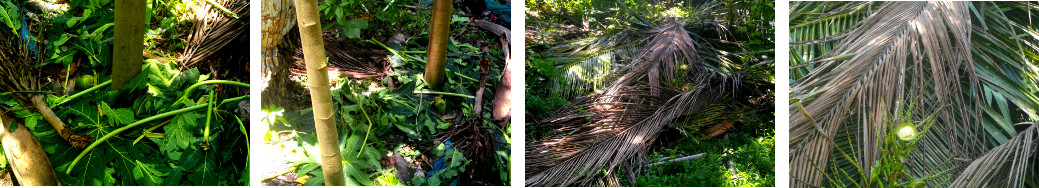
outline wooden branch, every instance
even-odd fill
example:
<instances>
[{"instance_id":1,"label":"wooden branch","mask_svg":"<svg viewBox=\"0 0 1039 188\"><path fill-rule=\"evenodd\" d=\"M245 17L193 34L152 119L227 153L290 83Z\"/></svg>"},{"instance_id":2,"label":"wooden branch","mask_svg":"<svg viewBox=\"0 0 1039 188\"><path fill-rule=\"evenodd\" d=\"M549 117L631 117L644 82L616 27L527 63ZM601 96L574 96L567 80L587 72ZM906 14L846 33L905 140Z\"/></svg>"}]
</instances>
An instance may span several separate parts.
<instances>
[{"instance_id":1,"label":"wooden branch","mask_svg":"<svg viewBox=\"0 0 1039 188\"><path fill-rule=\"evenodd\" d=\"M671 159L667 159L664 161L653 163L647 166L648 167L652 167L665 164L671 162L688 161L692 160L696 160L706 156L706 153L702 153L698 154L692 155Z\"/></svg>"}]
</instances>

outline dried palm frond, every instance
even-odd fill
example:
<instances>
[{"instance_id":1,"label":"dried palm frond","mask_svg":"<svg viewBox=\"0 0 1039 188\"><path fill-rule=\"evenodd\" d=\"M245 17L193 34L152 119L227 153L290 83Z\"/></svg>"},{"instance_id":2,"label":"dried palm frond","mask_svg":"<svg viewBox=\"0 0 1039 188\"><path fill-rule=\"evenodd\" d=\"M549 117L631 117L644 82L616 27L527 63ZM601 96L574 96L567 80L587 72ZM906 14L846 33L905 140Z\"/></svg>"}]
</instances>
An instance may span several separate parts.
<instances>
[{"instance_id":1,"label":"dried palm frond","mask_svg":"<svg viewBox=\"0 0 1039 188\"><path fill-rule=\"evenodd\" d=\"M623 170L628 173L627 177L632 180L641 167L648 163L646 157L649 147L663 129L685 116L704 108L726 94L736 84L726 84L730 75L722 74L709 62L700 58L700 50L704 50L690 36L681 21L673 20L645 32L647 43L625 67L618 70L623 76L618 77L610 86L599 92L579 98L570 104L561 108L545 123L538 125L554 130L557 135L527 143L526 158L526 186L562 186L577 185L581 186L602 185L616 186L620 184L618 174ZM700 86L683 91L681 82ZM680 71L682 64L691 68Z\"/></svg>"},{"instance_id":2,"label":"dried palm frond","mask_svg":"<svg viewBox=\"0 0 1039 188\"><path fill-rule=\"evenodd\" d=\"M339 71L340 75L355 79L374 78L380 78L391 73L391 66L388 62L378 60L387 54L373 53L369 53L371 56L357 58L348 51L342 49L339 43L327 40L326 41L325 49L329 57L329 71ZM301 53L296 53L300 55L293 58L303 63L303 58ZM302 74L306 72L298 72ZM301 66L301 71L303 70Z\"/></svg>"},{"instance_id":3,"label":"dried palm frond","mask_svg":"<svg viewBox=\"0 0 1039 188\"><path fill-rule=\"evenodd\" d=\"M187 46L181 58L181 69L186 69L189 67L196 67L196 65L226 46L230 42L247 31L249 27L248 23L249 5L249 1L245 0L225 0L222 5L241 17L236 19L209 4L204 4L206 11L199 17L203 19L195 21L187 40Z\"/></svg>"},{"instance_id":4,"label":"dried palm frond","mask_svg":"<svg viewBox=\"0 0 1039 188\"><path fill-rule=\"evenodd\" d=\"M577 185L581 186L600 185L618 186L620 182L617 176L621 169L626 170L628 179L632 179L641 167L647 164L646 155L650 146L662 130L680 117L704 107L721 94L720 90L710 90L703 88L676 95L665 102L639 102L631 101L601 104L583 104L575 101L576 106L586 106L592 109L600 108L602 110L589 110L588 114L580 111L570 112L567 118L557 119L558 123L588 122L574 126L563 126L555 130L563 133L535 143L529 143L526 153L527 179L526 186L562 186ZM639 98L639 93L647 93L647 90L631 90L632 92L614 98ZM593 95L586 98L602 97L602 95Z\"/></svg>"},{"instance_id":5,"label":"dried palm frond","mask_svg":"<svg viewBox=\"0 0 1039 188\"><path fill-rule=\"evenodd\" d=\"M1039 173L1039 169L1036 165L1039 161L1039 156L1036 151L1039 151L1039 122L1035 122L1028 128L1007 142L991 150L987 153L976 159L970 164L963 171L950 185L950 187L1025 187L1029 183L1034 186L1039 180L1032 179L1030 183L1027 177L1036 177Z\"/></svg>"},{"instance_id":6,"label":"dried palm frond","mask_svg":"<svg viewBox=\"0 0 1039 188\"><path fill-rule=\"evenodd\" d=\"M848 123L859 128L862 134L857 136L856 154L866 177L879 156L877 134L879 123L883 121L883 114L891 113L896 99L905 98L910 91L927 91L931 93L920 98L914 111L921 112L931 111L947 104L958 108L944 108L938 112L938 126L931 130L933 134L920 142L919 146L930 151L944 151L930 154L915 153L907 165L916 166L935 166L953 156L972 158L979 155L983 143L971 139L983 131L975 125L979 105L977 101L965 100L967 91L960 86L979 84L973 70L970 40L971 32L968 2L891 2L882 4L869 18L862 21L867 27L859 27L849 32L844 40L822 57L822 61L800 81L793 86L791 98L801 100L803 109L794 104L790 110L792 182L794 186L820 186L825 174L815 169L827 167L831 150L836 146L831 141L838 129ZM930 173L925 169L914 169L911 174L918 177ZM847 60L829 58L850 55L855 55Z\"/></svg>"}]
</instances>

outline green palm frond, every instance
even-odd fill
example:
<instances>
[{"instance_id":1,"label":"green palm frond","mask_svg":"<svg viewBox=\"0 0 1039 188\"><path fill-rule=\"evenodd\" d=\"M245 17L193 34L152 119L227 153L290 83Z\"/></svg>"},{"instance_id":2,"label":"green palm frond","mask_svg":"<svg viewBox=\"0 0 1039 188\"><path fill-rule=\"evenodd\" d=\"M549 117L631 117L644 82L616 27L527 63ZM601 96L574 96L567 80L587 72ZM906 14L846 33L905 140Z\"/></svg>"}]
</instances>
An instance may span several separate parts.
<instances>
[{"instance_id":1,"label":"green palm frond","mask_svg":"<svg viewBox=\"0 0 1039 188\"><path fill-rule=\"evenodd\" d=\"M816 61L810 62L807 60L814 60L821 56L837 45L837 41L846 37L851 28L864 19L870 14L870 3L864 2L837 4L829 2L798 2L791 7L791 17L790 38L791 44L790 67L791 79L798 80L808 74L809 70L813 69ZM817 13L821 14L808 14L808 12Z\"/></svg>"},{"instance_id":2,"label":"green palm frond","mask_svg":"<svg viewBox=\"0 0 1039 188\"><path fill-rule=\"evenodd\" d=\"M566 98L573 98L600 90L606 87L616 76L612 74L617 69L624 66L624 62L629 61L641 47L638 34L630 30L625 30L614 34L602 36L591 37L584 39L567 42L548 50L548 54L559 63L556 67L562 78L556 81L554 91Z\"/></svg>"}]
</instances>

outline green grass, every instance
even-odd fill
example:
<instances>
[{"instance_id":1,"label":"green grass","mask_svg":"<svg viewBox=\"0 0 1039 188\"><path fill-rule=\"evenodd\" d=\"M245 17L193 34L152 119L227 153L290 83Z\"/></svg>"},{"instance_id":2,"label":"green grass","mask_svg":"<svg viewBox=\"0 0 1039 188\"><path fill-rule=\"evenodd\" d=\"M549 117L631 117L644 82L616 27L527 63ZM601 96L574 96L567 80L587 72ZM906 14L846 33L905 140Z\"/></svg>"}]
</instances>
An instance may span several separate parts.
<instances>
[{"instance_id":1,"label":"green grass","mask_svg":"<svg viewBox=\"0 0 1039 188\"><path fill-rule=\"evenodd\" d=\"M657 141L666 144L655 146L649 155L650 160L671 156L682 156L703 153L707 153L706 157L690 161L670 163L645 169L643 173L638 176L634 185L629 182L625 186L656 187L683 186L701 186L705 187L726 186L748 187L775 186L775 173L774 169L775 153L775 139L774 116L770 114L759 114L759 117L743 124L734 126L728 133L728 140L720 136L711 139L700 141L693 136L685 136L674 142L666 141ZM726 163L731 158L738 175L733 176Z\"/></svg>"}]
</instances>

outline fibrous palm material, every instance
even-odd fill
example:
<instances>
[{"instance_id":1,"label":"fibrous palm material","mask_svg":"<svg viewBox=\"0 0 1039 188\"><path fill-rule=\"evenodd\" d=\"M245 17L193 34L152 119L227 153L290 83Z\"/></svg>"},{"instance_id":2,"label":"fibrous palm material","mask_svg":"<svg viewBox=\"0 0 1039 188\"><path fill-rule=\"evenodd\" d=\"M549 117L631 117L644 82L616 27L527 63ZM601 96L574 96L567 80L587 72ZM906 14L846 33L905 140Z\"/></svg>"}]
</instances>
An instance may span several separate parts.
<instances>
[{"instance_id":1,"label":"fibrous palm material","mask_svg":"<svg viewBox=\"0 0 1039 188\"><path fill-rule=\"evenodd\" d=\"M326 37L325 44L325 50L328 57L329 71L337 71L339 75L354 79L376 78L379 79L391 73L391 65L384 60L386 53L372 52L349 51L343 49L342 42L335 42ZM305 74L305 67L299 66L294 66L290 68L290 74ZM298 60L300 65L305 62L301 53L296 53L301 55L292 58Z\"/></svg>"},{"instance_id":2,"label":"fibrous palm material","mask_svg":"<svg viewBox=\"0 0 1039 188\"><path fill-rule=\"evenodd\" d=\"M649 164L646 156L650 147L661 132L681 119L710 105L729 95L737 85L735 74L719 71L725 63L710 61L703 57L704 51L716 50L698 43L683 26L685 22L673 20L659 26L641 31L642 36L638 42L642 46L626 65L617 72L618 78L610 85L601 91L579 98L558 110L549 120L537 125L554 131L555 135L528 142L526 152L526 186L616 186L620 185L619 173L624 171L630 183L644 166ZM686 89L679 83L687 83L699 86Z\"/></svg>"},{"instance_id":3,"label":"fibrous palm material","mask_svg":"<svg viewBox=\"0 0 1039 188\"><path fill-rule=\"evenodd\" d=\"M224 48L231 42L247 31L249 27L248 20L250 2L246 0L225 0L221 5L236 14L239 18L235 18L231 15L221 11L210 4L204 4L203 9L211 11L204 11L201 15L197 15L200 19L196 21L192 27L187 39L188 43L181 59L181 69L186 69L189 67L196 67L198 63L203 62L210 56Z\"/></svg>"}]
</instances>

